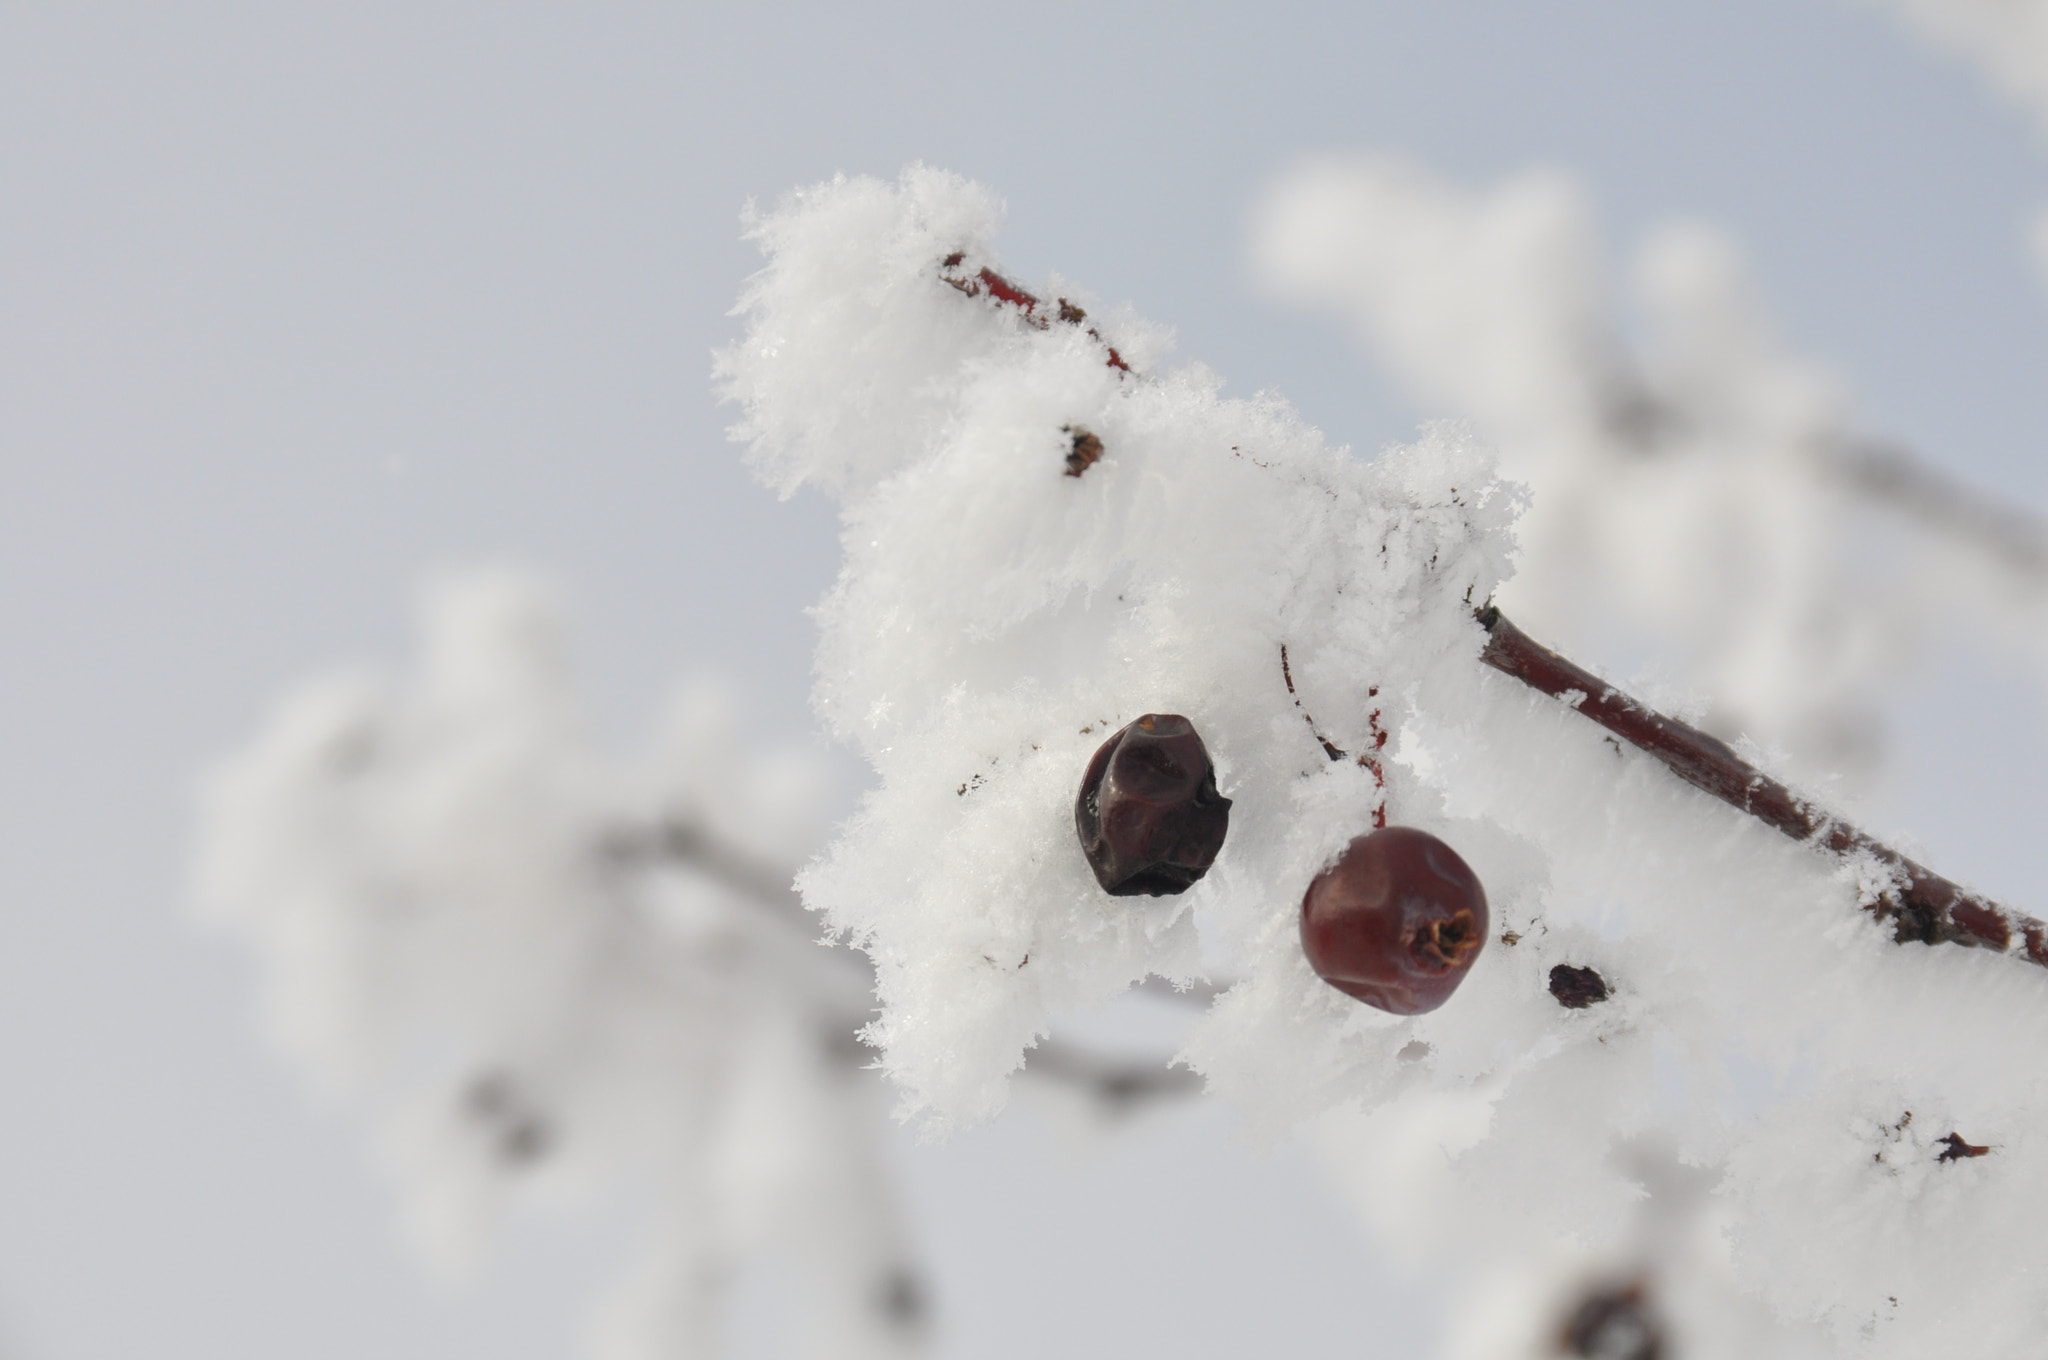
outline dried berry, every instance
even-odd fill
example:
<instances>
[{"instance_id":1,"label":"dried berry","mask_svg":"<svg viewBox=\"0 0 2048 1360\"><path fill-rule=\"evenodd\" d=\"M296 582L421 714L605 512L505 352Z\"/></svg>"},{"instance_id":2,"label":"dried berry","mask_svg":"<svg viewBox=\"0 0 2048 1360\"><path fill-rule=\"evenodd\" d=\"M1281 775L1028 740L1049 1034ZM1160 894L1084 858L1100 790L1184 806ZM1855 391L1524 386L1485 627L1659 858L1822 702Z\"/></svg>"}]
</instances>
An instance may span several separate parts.
<instances>
[{"instance_id":1,"label":"dried berry","mask_svg":"<svg viewBox=\"0 0 2048 1360\"><path fill-rule=\"evenodd\" d=\"M1182 893L1208 871L1225 839L1231 802L1217 791L1212 763L1191 722L1179 715L1146 714L1119 731L1100 747L1088 765L1076 803L1076 824L1082 848L1100 885L1111 895L1161 895Z\"/></svg>"},{"instance_id":2,"label":"dried berry","mask_svg":"<svg viewBox=\"0 0 2048 1360\"><path fill-rule=\"evenodd\" d=\"M1570 1009L1581 1009L1608 999L1610 992L1602 975L1590 968L1559 964L1551 969L1549 975L1549 991L1561 1006Z\"/></svg>"},{"instance_id":3,"label":"dried berry","mask_svg":"<svg viewBox=\"0 0 2048 1360\"><path fill-rule=\"evenodd\" d=\"M1325 981L1363 1002L1394 1014L1419 1014L1440 1007L1461 982L1483 948L1490 920L1483 886L1465 862L1442 840L1411 827L1387 827L1354 839L1335 863L1312 881L1301 904L1301 938L1309 962Z\"/></svg>"}]
</instances>

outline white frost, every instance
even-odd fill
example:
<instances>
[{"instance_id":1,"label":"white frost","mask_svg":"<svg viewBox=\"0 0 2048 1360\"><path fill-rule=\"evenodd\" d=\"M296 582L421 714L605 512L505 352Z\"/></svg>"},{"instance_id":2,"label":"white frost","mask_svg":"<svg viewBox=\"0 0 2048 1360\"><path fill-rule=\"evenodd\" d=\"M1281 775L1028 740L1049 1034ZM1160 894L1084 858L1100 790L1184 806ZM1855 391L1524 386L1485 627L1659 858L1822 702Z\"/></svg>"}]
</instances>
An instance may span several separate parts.
<instances>
[{"instance_id":1,"label":"white frost","mask_svg":"<svg viewBox=\"0 0 2048 1360\"><path fill-rule=\"evenodd\" d=\"M1361 1162L1428 1144L1433 1117L1462 1192L1385 1209L1391 1224L1437 1217L1444 1241L1544 1243L1551 1254L1493 1258L1500 1273L1595 1270L1625 1254L1674 1276L1665 1307L1692 1317L1745 1297L1716 1332L1730 1353L2009 1354L2048 1309L2048 1243L2013 1226L2048 1213L2048 1167L2034 1138L2048 1100L2031 1058L2048 1044L2048 989L2036 971L1984 952L1895 946L1859 907L1867 879L1690 788L1564 706L1482 666L1474 612L1507 576L1520 497L1454 427L1368 462L1327 444L1275 396L1228 400L1206 370L1170 366L1159 333L1122 314L1049 324L1056 288L1032 310L948 284L991 267L995 212L986 190L919 168L894 185L842 180L798 194L754 227L768 260L741 300L748 333L719 362L757 466L775 486L818 485L841 503L846 566L819 611L819 711L876 768L878 787L801 884L808 903L875 957L883 1012L869 1032L912 1113L939 1129L988 1117L1052 1015L1114 994L1148 973L1187 978L1209 949L1232 980L1184 1054L1216 1091L1274 1133L1310 1121ZM1377 728L1390 817L1448 839L1485 881L1500 932L1449 1005L1413 1019L1370 1011L1316 980L1300 953L1295 916L1306 883L1379 805ZM1614 418L1613 393L1584 380L1605 361L1578 282L1571 198L1535 180L1476 225L1458 199L1421 200L1404 238L1430 250L1442 217L1482 263L1441 315L1378 277L1387 324L1426 329L1415 354L1453 354L1532 258L1559 261L1567 287L1491 344L1564 348L1556 380L1470 388L1472 404L1550 431ZM1097 889L1077 848L1071 808L1084 762L1108 733L1145 711L1185 713L1206 740L1233 806L1229 839L1209 878L1180 898L1111 899ZM1691 387L1786 447L1832 420L1826 389L1774 359L1689 371ZM1766 353L1745 315L1683 301L1718 265L1709 240L1674 238L1649 275L1685 321L1751 339L1707 344L1707 357ZM1546 982L1559 963L1598 969L1613 996L1583 1011L1560 1008ZM1955 1131L1993 1154L1943 1162L1934 1143L1876 1143L1909 1107L1929 1139ZM1513 1335L1539 1354L1549 1321L1504 1304L1467 1353ZM1101 438L1103 459L1072 478L1064 459L1079 429ZM1717 448L1755 447L1754 432L1707 431Z\"/></svg>"}]
</instances>

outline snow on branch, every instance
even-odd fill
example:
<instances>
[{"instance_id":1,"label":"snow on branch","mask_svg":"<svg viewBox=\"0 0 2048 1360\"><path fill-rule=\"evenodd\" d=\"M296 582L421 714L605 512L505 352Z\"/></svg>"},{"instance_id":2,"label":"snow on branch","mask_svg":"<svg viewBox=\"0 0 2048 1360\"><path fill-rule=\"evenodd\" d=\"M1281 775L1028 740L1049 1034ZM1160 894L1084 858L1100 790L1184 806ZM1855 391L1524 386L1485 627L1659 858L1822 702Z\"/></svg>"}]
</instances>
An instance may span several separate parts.
<instances>
[{"instance_id":1,"label":"snow on branch","mask_svg":"<svg viewBox=\"0 0 2048 1360\"><path fill-rule=\"evenodd\" d=\"M1407 1249L1505 1279L1549 1251L1583 1277L1642 1281L1688 1336L1743 1334L1745 1353L2009 1354L2048 1309L2048 1249L2029 1225L2048 1212L2048 1086L2024 1074L2048 1038L2048 988L1984 950L1899 950L1896 931L2021 948L2034 927L1836 823L1705 736L1642 709L1482 611L1514 604L1516 534L1566 532L1456 426L1366 462L1328 444L1275 395L1227 399L1214 373L1173 362L1166 332L1065 282L1025 286L1003 271L992 245L1001 210L987 190L920 166L895 183L843 179L798 193L750 226L767 259L740 299L747 332L717 362L753 467L775 487L814 486L840 503L845 565L818 611L818 712L876 770L877 786L798 887L874 964L881 1011L868 1031L909 1112L939 1131L995 1114L1024 1055L1067 1014L1146 980L1229 974L1181 1056L1257 1130L1317 1129ZM1518 252L1571 205L1545 189L1525 197L1448 314L1385 269L1363 282L1450 363L1472 333L1556 359L1553 383L1507 364L1481 393L1500 412L1546 409L1539 448L1615 409L1613 373L1569 269L1533 268ZM1410 847L1447 846L1485 892L1431 938L1470 972L1398 1016L1324 983L1304 953L1305 892L1382 819ZM1159 897L1107 894L1076 836L1108 815L1087 802L1108 743L1163 715L1156 751L1195 749L1229 813L1221 852L1174 860ZM1741 394L1720 408L1780 434L1812 428L1816 388L1746 350L1708 346L1697 389ZM1488 333L1497 293L1522 291L1527 332ZM1787 642L1818 618L1803 600L1765 622ZM1688 245L1663 282L1680 289L1712 261ZM1133 766L1133 817L1165 816ZM1701 582L1736 620L1742 583ZM1757 485L1811 495L1756 459ZM1775 656L1826 654L1825 628ZM1587 720L1616 722L1656 760ZM1182 777L1158 754L1159 790ZM1719 1262L1681 1282L1677 1262ZM1747 322L1695 308L1702 326ZM1794 575L1817 593L1829 570Z\"/></svg>"},{"instance_id":2,"label":"snow on branch","mask_svg":"<svg viewBox=\"0 0 2048 1360\"><path fill-rule=\"evenodd\" d=\"M1840 857L1866 856L1893 873L1893 881L1868 904L1877 915L1893 921L1898 942L1952 942L2016 952L2029 962L2048 967L2048 925L1966 890L1834 817L1739 758L1723 741L1656 713L1563 657L1537 644L1489 604L1478 615L1490 638L1480 657L1485 663L1557 698L1657 760L1682 779L1797 840L1815 842ZM1985 500L1895 448L1865 443L1831 445L1844 475L1965 537L1986 541L2021 569L2039 573L2048 557L2048 537L2030 517ZM971 296L987 295L1017 308L1032 324L1044 327L1033 295L984 265L970 283L947 274L946 281ZM1387 741L1376 708L1370 716L1372 747L1358 758L1385 787L1376 753ZM1301 713L1332 761L1347 755L1319 733L1305 708ZM1060 298L1058 320L1078 324L1086 313ZM1100 440L1089 434L1095 453L1068 474L1076 476L1100 457ZM1290 696L1296 694L1283 643L1280 663ZM1110 366L1128 370L1112 346L1108 348ZM1374 812L1374 826L1386 826L1384 806ZM943 262L949 271L962 264L958 253Z\"/></svg>"},{"instance_id":3,"label":"snow on branch","mask_svg":"<svg viewBox=\"0 0 2048 1360\"><path fill-rule=\"evenodd\" d=\"M1657 760L1679 778L1798 841L1813 843L1846 860L1866 857L1891 873L1891 880L1867 906L1878 915L1893 921L1898 942L1952 942L2015 953L2029 962L2048 967L2048 925L1968 891L1830 815L1737 756L1725 743L1651 710L1570 661L1536 643L1491 606L1479 616L1490 637L1480 657L1487 664L1555 698Z\"/></svg>"}]
</instances>

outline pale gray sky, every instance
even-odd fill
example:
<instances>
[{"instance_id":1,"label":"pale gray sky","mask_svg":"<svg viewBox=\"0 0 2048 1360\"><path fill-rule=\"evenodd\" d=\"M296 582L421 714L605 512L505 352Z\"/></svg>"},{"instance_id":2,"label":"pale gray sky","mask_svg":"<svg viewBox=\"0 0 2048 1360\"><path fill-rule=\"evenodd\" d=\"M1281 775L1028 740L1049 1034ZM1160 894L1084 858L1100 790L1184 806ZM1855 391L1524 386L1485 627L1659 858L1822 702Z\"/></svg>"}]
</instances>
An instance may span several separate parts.
<instances>
[{"instance_id":1,"label":"pale gray sky","mask_svg":"<svg viewBox=\"0 0 2048 1360\"><path fill-rule=\"evenodd\" d=\"M247 968L182 922L191 781L297 679L338 661L403 660L411 588L433 566L503 558L558 573L575 596L598 718L620 742L643 729L670 683L699 666L740 676L771 727L807 725L809 630L800 612L835 569L832 518L814 501L779 504L747 482L708 389L708 351L733 333L726 311L754 256L736 237L739 205L839 171L887 175L919 157L987 181L1010 200L1007 256L1026 277L1051 268L1168 323L1239 392L1276 385L1335 437L1371 450L1425 417L1376 379L1334 327L1263 307L1246 282L1243 221L1260 185L1302 151L1392 149L1477 184L1540 160L1575 173L1593 192L1617 257L1656 219L1698 215L1735 233L1796 346L1837 365L1866 424L2034 507L2048 506L2048 302L2024 261L2025 224L2048 193L2029 123L1873 10L1825 0L1690 3L839 6L67 3L0 7L0 1205L0 1354L15 1359L565 1355L579 1296L611 1263L605 1233L529 1233L481 1289L443 1303L395 1250L389 1212L347 1123L313 1113L256 1043ZM958 1355L1232 1355L1271 1347L1407 1355L1418 1321L1380 1320L1380 1285L1306 1166L1234 1151L1224 1121L1175 1122L1083 1156L1027 1121L909 1161ZM2041 741L2033 700L2006 681L1972 679L1974 699L1912 715L1898 817L1956 870L2041 911L2048 899L2031 798Z\"/></svg>"}]
</instances>

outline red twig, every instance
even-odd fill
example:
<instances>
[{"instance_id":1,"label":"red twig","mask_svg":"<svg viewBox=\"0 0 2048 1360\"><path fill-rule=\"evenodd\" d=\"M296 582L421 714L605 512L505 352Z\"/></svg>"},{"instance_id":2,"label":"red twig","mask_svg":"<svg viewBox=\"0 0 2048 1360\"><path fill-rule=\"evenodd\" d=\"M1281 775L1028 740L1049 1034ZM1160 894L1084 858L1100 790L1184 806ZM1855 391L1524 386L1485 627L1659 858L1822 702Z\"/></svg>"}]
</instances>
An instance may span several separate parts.
<instances>
[{"instance_id":1,"label":"red twig","mask_svg":"<svg viewBox=\"0 0 2048 1360\"><path fill-rule=\"evenodd\" d=\"M1376 707L1368 715L1370 746L1357 757L1357 763L1371 772L1381 797L1373 813L1373 826L1377 829L1388 825L1384 793L1386 782L1379 755L1387 740L1387 734L1380 724L1381 710ZM1347 759L1349 754L1324 737L1298 695L1292 678L1287 646L1283 643L1280 648L1283 679L1296 707L1300 711L1312 734L1333 762ZM1376 685L1368 690L1368 698L1376 698L1379 691Z\"/></svg>"},{"instance_id":2,"label":"red twig","mask_svg":"<svg viewBox=\"0 0 2048 1360\"><path fill-rule=\"evenodd\" d=\"M1545 693L1571 703L1580 714L1653 757L1679 777L1791 837L1843 856L1866 854L1895 872L1903 885L1883 895L1871 910L1894 921L1897 941L1950 942L2016 954L2037 965L2048 966L2048 925L1970 892L1819 809L1741 759L1721 741L1661 715L1529 638L1490 606L1478 615L1490 638L1480 657L1489 665Z\"/></svg>"},{"instance_id":3,"label":"red twig","mask_svg":"<svg viewBox=\"0 0 2048 1360\"><path fill-rule=\"evenodd\" d=\"M1292 679L1287 647L1284 643L1279 646L1283 679L1297 709L1301 713L1312 734L1322 747L1330 760L1334 762L1346 759L1348 754L1323 736L1313 718L1304 707L1299 697Z\"/></svg>"},{"instance_id":4,"label":"red twig","mask_svg":"<svg viewBox=\"0 0 2048 1360\"><path fill-rule=\"evenodd\" d=\"M1048 329L1052 322L1039 312L1040 299L991 269L984 266L971 275L952 272L962 268L965 260L964 252L954 252L942 261L942 277L946 283L970 297L986 294L999 302L1018 308L1027 323L1039 329ZM1065 324L1078 325L1085 321L1086 311L1063 297L1058 299L1054 319ZM1098 330L1092 326L1086 328L1087 334L1105 346L1109 366L1126 373L1131 372L1130 366L1121 356L1115 346L1105 341Z\"/></svg>"}]
</instances>

